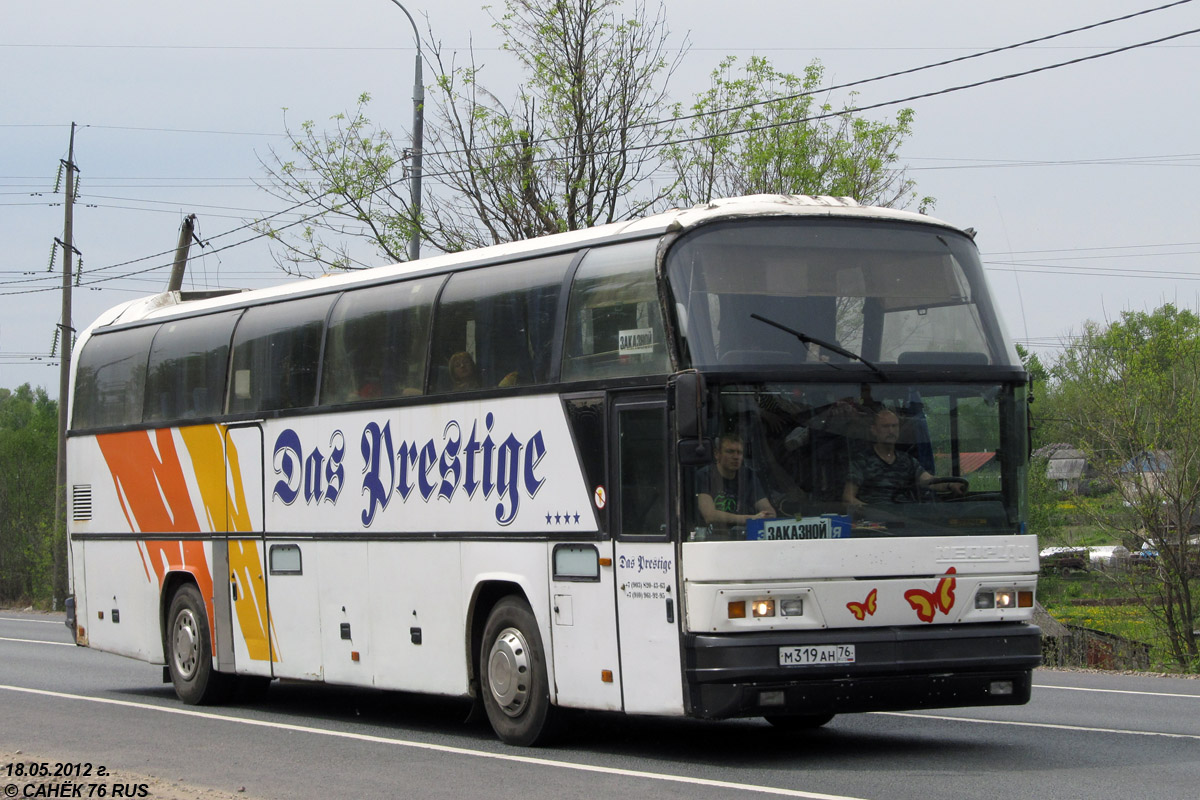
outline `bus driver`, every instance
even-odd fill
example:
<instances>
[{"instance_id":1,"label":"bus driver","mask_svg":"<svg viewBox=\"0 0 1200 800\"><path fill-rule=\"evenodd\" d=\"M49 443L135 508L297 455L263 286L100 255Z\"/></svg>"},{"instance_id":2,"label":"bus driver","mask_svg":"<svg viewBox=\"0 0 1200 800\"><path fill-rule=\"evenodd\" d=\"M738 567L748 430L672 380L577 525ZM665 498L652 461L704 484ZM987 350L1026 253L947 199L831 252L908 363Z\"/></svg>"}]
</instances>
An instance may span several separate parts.
<instances>
[{"instance_id":1,"label":"bus driver","mask_svg":"<svg viewBox=\"0 0 1200 800\"><path fill-rule=\"evenodd\" d=\"M702 519L706 524L726 527L745 524L749 519L765 519L777 516L761 483L752 471L743 464L744 444L738 433L727 432L718 437L714 464L697 471L697 503Z\"/></svg>"},{"instance_id":2,"label":"bus driver","mask_svg":"<svg viewBox=\"0 0 1200 800\"><path fill-rule=\"evenodd\" d=\"M849 474L844 487L843 500L851 509L871 504L893 501L896 495L911 489L924 488L940 480L928 472L909 454L896 448L900 430L899 418L893 411L881 407L873 416L870 431L874 442L871 447L851 459ZM950 491L959 495L966 493L963 483L950 483Z\"/></svg>"}]
</instances>

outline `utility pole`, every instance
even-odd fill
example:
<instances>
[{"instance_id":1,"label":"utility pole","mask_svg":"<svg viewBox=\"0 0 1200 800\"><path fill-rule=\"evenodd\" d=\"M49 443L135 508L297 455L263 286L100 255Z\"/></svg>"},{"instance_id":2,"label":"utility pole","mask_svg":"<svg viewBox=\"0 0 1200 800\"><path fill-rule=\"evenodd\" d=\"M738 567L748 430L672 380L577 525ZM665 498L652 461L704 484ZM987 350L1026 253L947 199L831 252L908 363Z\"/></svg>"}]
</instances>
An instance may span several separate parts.
<instances>
[{"instance_id":1,"label":"utility pole","mask_svg":"<svg viewBox=\"0 0 1200 800\"><path fill-rule=\"evenodd\" d=\"M68 404L74 329L72 325L72 304L73 206L75 199L76 167L73 158L73 152L76 124L72 121L68 157L64 163L66 174L65 216L63 242L63 274L61 320L59 324L59 342L61 347L58 406L57 474L55 500L55 534L53 540L53 602L56 611L59 598L65 598L68 587L66 562L68 550L66 523L66 434L68 423Z\"/></svg>"},{"instance_id":2,"label":"utility pole","mask_svg":"<svg viewBox=\"0 0 1200 800\"><path fill-rule=\"evenodd\" d=\"M185 271L196 218L195 214L189 214L184 219L180 229L180 233L172 273L168 284L167 291L177 291L181 289Z\"/></svg>"},{"instance_id":3,"label":"utility pole","mask_svg":"<svg viewBox=\"0 0 1200 800\"><path fill-rule=\"evenodd\" d=\"M413 28L416 45L415 67L413 97L412 166L411 195L410 205L413 219L413 229L410 239L408 251L409 260L415 261L419 258L420 246L420 216L422 185L423 117L424 94L422 72L422 55L419 31L410 13L398 0L391 0L405 14Z\"/></svg>"}]
</instances>

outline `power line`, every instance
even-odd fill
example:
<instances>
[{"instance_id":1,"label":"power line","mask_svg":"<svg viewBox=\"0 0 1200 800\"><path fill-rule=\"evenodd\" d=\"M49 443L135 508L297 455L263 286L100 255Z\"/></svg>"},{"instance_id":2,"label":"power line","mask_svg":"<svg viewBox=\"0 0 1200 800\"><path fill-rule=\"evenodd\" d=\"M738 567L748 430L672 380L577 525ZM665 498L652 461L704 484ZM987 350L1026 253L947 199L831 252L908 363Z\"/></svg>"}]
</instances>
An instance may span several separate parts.
<instances>
[{"instance_id":1,"label":"power line","mask_svg":"<svg viewBox=\"0 0 1200 800\"><path fill-rule=\"evenodd\" d=\"M1200 242L1177 242L1175 243L1166 243L1088 247L1079 247L1052 249L1045 249L1014 251L1005 251L1001 253L981 253L981 256L1008 255L1020 255L1036 253L1083 252L1102 250L1143 249L1165 247L1185 247L1200 246Z\"/></svg>"},{"instance_id":2,"label":"power line","mask_svg":"<svg viewBox=\"0 0 1200 800\"><path fill-rule=\"evenodd\" d=\"M720 136L725 136L771 129L855 113L961 91L1077 64L1173 40L1198 33L1200 28L1182 32L1062 62L915 95L900 99L881 102L858 107L829 112L800 119L777 122L721 133ZM1076 29L978 54L974 57L1012 48L1113 22L1183 4L1193 0L1179 0L1177 2ZM327 196L328 192L314 198L310 198L260 220L238 227L212 238L228 235L293 211ZM634 146L625 150L631 151L699 141L714 138L714 135L706 135L647 145ZM173 251L164 251L156 254L91 270L92 274L134 264L173 253ZM964 60L968 57L964 57L922 67L843 85L860 85L871 80L876 80ZM167 265L158 265L146 269L136 271L120 276L107 276L99 280L89 281L88 285L129 277L162 268ZM218 252L263 238L269 234L261 233L257 235L212 251ZM327 212L323 210L282 226L279 231L321 216ZM425 177L443 177L462 172L464 170L452 170L437 174L429 174ZM449 155L463 151L432 151L432 155ZM401 178L380 188L387 189L406 179ZM23 292L8 292L3 294L19 294L46 290L34 289ZM545 162L559 160L553 156L538 161ZM659 121L674 123L677 119ZM234 133L212 131L211 133ZM821 91L830 91L837 86ZM244 134L249 135L270 135L266 134ZM150 130L168 130L164 129L145 129Z\"/></svg>"},{"instance_id":3,"label":"power line","mask_svg":"<svg viewBox=\"0 0 1200 800\"><path fill-rule=\"evenodd\" d=\"M1151 258L1191 255L1200 255L1200 251L1186 251L1141 253L1131 253L1107 255L1072 256L1060 256L1053 259L1055 261L1108 260L1113 259ZM1019 259L1007 261L991 261L990 263L1015 266L1036 265L1039 259ZM1056 264L1046 266L1060 266Z\"/></svg>"},{"instance_id":4,"label":"power line","mask_svg":"<svg viewBox=\"0 0 1200 800\"><path fill-rule=\"evenodd\" d=\"M1062 37L1164 10L1191 2L1193 0L1178 0L1167 4L1044 36L959 57L873 77L791 95L693 114L642 125L655 125L682 120L692 119L754 107L771 103L787 101L813 95L840 90L962 62Z\"/></svg>"},{"instance_id":5,"label":"power line","mask_svg":"<svg viewBox=\"0 0 1200 800\"><path fill-rule=\"evenodd\" d=\"M261 232L248 238L220 247L207 250L206 255L213 255L264 238L272 237L274 233L311 220L327 212L323 210L285 224L269 232ZM79 286L93 287L98 284L127 279L153 271L173 266L173 260L119 275L110 275L97 279L80 281ZM310 200L293 205L287 209L208 238L209 242L222 237L227 236L292 211L310 203ZM89 274L105 271L160 257L169 254L174 256L174 249L148 256L89 270ZM56 289L37 288L17 291L0 292L0 296L32 294L55 290Z\"/></svg>"},{"instance_id":6,"label":"power line","mask_svg":"<svg viewBox=\"0 0 1200 800\"><path fill-rule=\"evenodd\" d=\"M632 145L617 150L596 152L596 156L647 150L781 128L838 117L958 92L1095 60L1200 33L1200 28L1196 28L1082 57L968 83L876 103L830 111L810 116L724 131L714 134L706 134L639 145ZM511 146L506 144L477 147L469 151L460 149L426 151L425 156L447 156L496 150ZM424 173L426 178L446 177L469 172L469 168ZM531 160L536 165L562 160L558 155ZM640 124L644 126L667 124L684 118L673 118ZM381 190L391 188L406 178L402 178L381 186ZM543 140L547 144L565 137L554 137ZM837 87L827 87L816 91L827 92ZM1180 4L1193 0L1179 0Z\"/></svg>"},{"instance_id":7,"label":"power line","mask_svg":"<svg viewBox=\"0 0 1200 800\"><path fill-rule=\"evenodd\" d=\"M152 127L128 126L100 125L93 124L86 126L94 129L151 132L159 132L220 135L269 137L280 138L286 137L287 133L278 133L210 130L200 129L183 129Z\"/></svg>"},{"instance_id":8,"label":"power line","mask_svg":"<svg viewBox=\"0 0 1200 800\"><path fill-rule=\"evenodd\" d=\"M1190 154L1178 156L1159 156L1054 160L1001 160L969 159L978 163L935 166L908 166L909 171L935 171L969 169L990 169L1020 167L1089 166L1140 166L1189 167L1200 167L1200 154Z\"/></svg>"},{"instance_id":9,"label":"power line","mask_svg":"<svg viewBox=\"0 0 1200 800\"><path fill-rule=\"evenodd\" d=\"M854 108L834 111L808 117L737 130L724 132L718 136L725 136L776 128L845 115L956 92L1026 76L1081 63L1200 33L1198 28L1074 59L938 90L919 94L896 100L886 101ZM626 151L641 150L714 138L718 135L708 135L654 144L629 147ZM446 177L467 170L449 170L438 173L426 173L427 178ZM331 194L327 192L319 196L296 204L289 211L320 199ZM285 226L289 227L320 216L327 212L322 211ZM380 190L388 189L403 181L404 177L381 186ZM436 155L449 155L463 151L432 151ZM1178 0L1180 1L1150 11L1182 4L1193 0ZM554 157L536 160L542 163L560 160ZM260 238L265 234L248 239L245 243Z\"/></svg>"},{"instance_id":10,"label":"power line","mask_svg":"<svg viewBox=\"0 0 1200 800\"><path fill-rule=\"evenodd\" d=\"M985 269L996 272L1013 273L1023 273L1041 275L1085 276L1096 278L1129 278L1182 281L1200 281L1200 275L1195 273L1164 271L1122 271L1114 269L1096 268L1087 269L1081 268L1064 268L1060 269L1050 268L1002 267L985 265Z\"/></svg>"},{"instance_id":11,"label":"power line","mask_svg":"<svg viewBox=\"0 0 1200 800\"><path fill-rule=\"evenodd\" d=\"M1200 27L1167 36L1091 55L982 80L918 94L895 100L885 101L837 111L833 111L796 120L787 120L723 132L719 134L693 137L671 141L665 144L682 144L739 134L775 129L796 124L861 112L981 87L1114 55L1149 46L1158 43L1200 33ZM647 149L650 145L627 148L631 150ZM665 146L660 144L652 146Z\"/></svg>"}]
</instances>

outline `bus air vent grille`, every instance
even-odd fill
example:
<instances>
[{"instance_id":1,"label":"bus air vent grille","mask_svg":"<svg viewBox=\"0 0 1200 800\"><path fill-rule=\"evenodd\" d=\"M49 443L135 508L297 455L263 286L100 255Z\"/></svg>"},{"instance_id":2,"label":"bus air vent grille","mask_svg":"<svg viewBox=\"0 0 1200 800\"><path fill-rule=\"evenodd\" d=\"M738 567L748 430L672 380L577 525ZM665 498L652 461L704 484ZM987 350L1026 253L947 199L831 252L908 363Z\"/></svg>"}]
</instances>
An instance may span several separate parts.
<instances>
[{"instance_id":1,"label":"bus air vent grille","mask_svg":"<svg viewBox=\"0 0 1200 800\"><path fill-rule=\"evenodd\" d=\"M75 521L90 521L92 518L92 485L74 485L71 492L72 518Z\"/></svg>"}]
</instances>

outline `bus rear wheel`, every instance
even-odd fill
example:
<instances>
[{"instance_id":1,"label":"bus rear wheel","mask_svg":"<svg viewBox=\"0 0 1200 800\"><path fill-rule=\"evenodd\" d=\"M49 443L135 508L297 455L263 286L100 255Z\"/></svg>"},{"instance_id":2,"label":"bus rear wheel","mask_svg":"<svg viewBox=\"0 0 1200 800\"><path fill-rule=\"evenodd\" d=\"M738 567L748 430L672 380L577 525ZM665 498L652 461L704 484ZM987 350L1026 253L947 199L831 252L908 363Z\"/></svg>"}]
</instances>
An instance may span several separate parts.
<instances>
[{"instance_id":1,"label":"bus rear wheel","mask_svg":"<svg viewBox=\"0 0 1200 800\"><path fill-rule=\"evenodd\" d=\"M491 726L502 741L513 745L530 746L546 743L556 734L558 714L550 701L546 659L535 618L527 603L518 598L509 596L501 600L491 611L484 629L480 651L481 691L483 701Z\"/></svg>"},{"instance_id":2,"label":"bus rear wheel","mask_svg":"<svg viewBox=\"0 0 1200 800\"><path fill-rule=\"evenodd\" d=\"M178 588L169 606L166 645L168 667L176 694L185 704L194 705L219 703L226 699L233 684L230 676L217 672L213 667L211 642L205 605L198 589L191 583Z\"/></svg>"}]
</instances>

